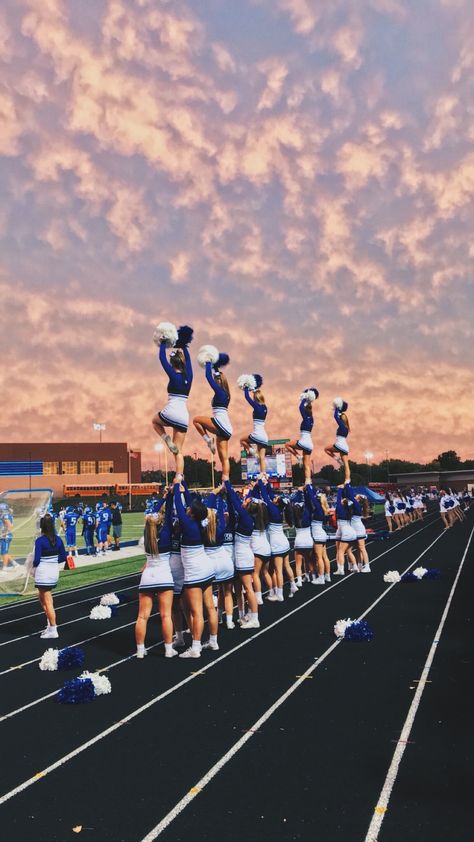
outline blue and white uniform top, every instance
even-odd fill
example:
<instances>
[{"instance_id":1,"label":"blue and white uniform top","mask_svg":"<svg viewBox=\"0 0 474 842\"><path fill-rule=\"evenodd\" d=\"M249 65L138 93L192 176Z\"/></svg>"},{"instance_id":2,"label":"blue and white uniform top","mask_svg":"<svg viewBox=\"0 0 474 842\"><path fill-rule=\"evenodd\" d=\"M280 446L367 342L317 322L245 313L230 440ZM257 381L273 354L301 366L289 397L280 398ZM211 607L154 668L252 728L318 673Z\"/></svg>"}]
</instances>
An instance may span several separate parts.
<instances>
[{"instance_id":1,"label":"blue and white uniform top","mask_svg":"<svg viewBox=\"0 0 474 842\"><path fill-rule=\"evenodd\" d=\"M337 525L336 540L348 543L357 539L356 531L351 524L351 515L348 515L347 509L342 502L343 496L343 489L338 489L336 501L336 511Z\"/></svg>"},{"instance_id":2,"label":"blue and white uniform top","mask_svg":"<svg viewBox=\"0 0 474 842\"><path fill-rule=\"evenodd\" d=\"M166 355L166 343L161 342L159 352L159 358L162 366L169 378L167 389L168 395L168 401L165 407L158 413L161 420L165 426L170 426L181 432L187 432L189 421L189 412L187 406L187 400L191 388L193 377L191 358L187 346L182 349L184 356L185 368L184 372L177 371L169 362Z\"/></svg>"},{"instance_id":3,"label":"blue and white uniform top","mask_svg":"<svg viewBox=\"0 0 474 842\"><path fill-rule=\"evenodd\" d=\"M345 487L347 495L353 504L352 510L353 512L350 522L356 533L357 539L365 539L367 536L366 530L362 518L362 508L354 493L353 489L350 483L346 483Z\"/></svg>"},{"instance_id":4,"label":"blue and white uniform top","mask_svg":"<svg viewBox=\"0 0 474 842\"><path fill-rule=\"evenodd\" d=\"M295 526L296 532L294 547L296 549L312 549L313 541L311 530L311 511L308 499L300 492L298 494L298 498L293 504L293 508L294 510L298 509L301 513L301 517L300 526Z\"/></svg>"},{"instance_id":5,"label":"blue and white uniform top","mask_svg":"<svg viewBox=\"0 0 474 842\"><path fill-rule=\"evenodd\" d=\"M69 546L75 546L76 542L76 527L80 516L77 511L74 509L71 511L66 510L64 518L64 522L66 535L66 544Z\"/></svg>"},{"instance_id":6,"label":"blue and white uniform top","mask_svg":"<svg viewBox=\"0 0 474 842\"><path fill-rule=\"evenodd\" d=\"M225 481L224 484L226 490L229 514L235 524L234 562L236 571L240 573L253 572L255 563L254 556L250 545L252 533L254 529L254 521L252 516L246 509L241 498L235 491L229 481Z\"/></svg>"},{"instance_id":7,"label":"blue and white uniform top","mask_svg":"<svg viewBox=\"0 0 474 842\"><path fill-rule=\"evenodd\" d=\"M100 543L103 543L107 540L108 528L110 526L112 519L112 511L106 506L97 511L97 536Z\"/></svg>"},{"instance_id":8,"label":"blue and white uniform top","mask_svg":"<svg viewBox=\"0 0 474 842\"><path fill-rule=\"evenodd\" d=\"M214 393L212 401L213 420L218 436L226 440L230 439L233 431L228 412L228 408L230 401L230 396L222 386L215 378L213 372L212 364L207 362L205 368L206 378Z\"/></svg>"},{"instance_id":9,"label":"blue and white uniform top","mask_svg":"<svg viewBox=\"0 0 474 842\"><path fill-rule=\"evenodd\" d=\"M8 554L10 545L13 538L13 514L5 507L0 515L0 527L1 531L0 538L0 555L4 555Z\"/></svg>"},{"instance_id":10,"label":"blue and white uniform top","mask_svg":"<svg viewBox=\"0 0 474 842\"><path fill-rule=\"evenodd\" d=\"M234 564L234 553L235 531L236 525L235 510L229 506L228 501L227 502L227 514L226 525L223 542L224 549L225 549Z\"/></svg>"},{"instance_id":11,"label":"blue and white uniform top","mask_svg":"<svg viewBox=\"0 0 474 842\"><path fill-rule=\"evenodd\" d=\"M334 410L334 418L337 424L336 437L334 446L338 451L347 455L349 453L349 449L347 439L350 430L340 416L344 413L336 407Z\"/></svg>"},{"instance_id":12,"label":"blue and white uniform top","mask_svg":"<svg viewBox=\"0 0 474 842\"><path fill-rule=\"evenodd\" d=\"M204 530L203 535L204 548L206 553L211 560L215 571L215 583L221 583L231 581L234 577L234 563L232 558L224 547L224 539L226 531L224 504L222 497L214 495L210 495L212 499L207 508L215 508L216 512L216 536L215 543L211 544L207 537L206 530Z\"/></svg>"},{"instance_id":13,"label":"blue and white uniform top","mask_svg":"<svg viewBox=\"0 0 474 842\"><path fill-rule=\"evenodd\" d=\"M247 402L253 407L253 428L252 432L249 436L249 440L258 445L264 446L266 447L268 443L268 435L265 429L265 421L268 412L267 405L259 403L250 397L249 389L245 386L244 391L244 395Z\"/></svg>"},{"instance_id":14,"label":"blue and white uniform top","mask_svg":"<svg viewBox=\"0 0 474 842\"><path fill-rule=\"evenodd\" d=\"M36 587L41 588L54 588L58 582L59 576L59 564L64 563L67 557L63 541L59 536L55 535L55 542L52 544L47 536L41 535L35 541L33 566L34 568L34 578Z\"/></svg>"},{"instance_id":15,"label":"blue and white uniform top","mask_svg":"<svg viewBox=\"0 0 474 842\"><path fill-rule=\"evenodd\" d=\"M173 517L173 495L169 491L165 503L165 517L157 537L157 543L158 553L154 555L149 543L146 528L144 533L145 539L144 546L147 559L140 580L139 591L161 591L174 589L174 580L170 565L170 557L172 537ZM156 529L158 524L153 524Z\"/></svg>"},{"instance_id":16,"label":"blue and white uniform top","mask_svg":"<svg viewBox=\"0 0 474 842\"><path fill-rule=\"evenodd\" d=\"M300 426L300 434L296 445L304 452L309 454L312 453L313 447L313 443L311 434L314 424L314 419L312 414L308 414L305 410L307 403L304 399L300 401L299 409L302 419Z\"/></svg>"},{"instance_id":17,"label":"blue and white uniform top","mask_svg":"<svg viewBox=\"0 0 474 842\"><path fill-rule=\"evenodd\" d=\"M325 518L324 512L319 498L311 484L306 484L304 491L306 500L311 510L311 531L313 542L316 544L324 544L328 541L328 536L323 526Z\"/></svg>"},{"instance_id":18,"label":"blue and white uniform top","mask_svg":"<svg viewBox=\"0 0 474 842\"><path fill-rule=\"evenodd\" d=\"M268 529L271 551L273 556L285 555L289 553L290 547L288 539L283 528L283 514L279 508L272 500L273 492L270 485L265 486L260 478L258 484L262 498L267 508L270 522Z\"/></svg>"},{"instance_id":19,"label":"blue and white uniform top","mask_svg":"<svg viewBox=\"0 0 474 842\"><path fill-rule=\"evenodd\" d=\"M204 548L200 524L188 515L182 500L179 485L175 483L174 490L174 503L181 530L181 555L184 571L184 588L212 582L215 574L214 567L211 560L207 555Z\"/></svg>"}]
</instances>

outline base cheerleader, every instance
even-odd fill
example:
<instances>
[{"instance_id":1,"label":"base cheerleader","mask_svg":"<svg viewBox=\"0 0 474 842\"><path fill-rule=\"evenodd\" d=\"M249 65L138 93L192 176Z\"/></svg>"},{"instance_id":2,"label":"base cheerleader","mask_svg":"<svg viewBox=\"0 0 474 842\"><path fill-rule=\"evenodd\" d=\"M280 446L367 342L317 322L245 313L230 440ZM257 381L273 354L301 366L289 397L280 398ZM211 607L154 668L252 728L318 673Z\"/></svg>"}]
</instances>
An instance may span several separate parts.
<instances>
[{"instance_id":1,"label":"base cheerleader","mask_svg":"<svg viewBox=\"0 0 474 842\"><path fill-rule=\"evenodd\" d=\"M290 585L290 598L298 591L295 581L293 572L289 562L290 544L282 526L285 520L288 526L292 526L291 507L288 499L280 495L273 496L271 486L264 484L261 478L257 482L263 501L267 507L269 518L268 530L273 564L273 590L266 599L270 601L284 601L283 588L283 566L288 577Z\"/></svg>"},{"instance_id":2,"label":"base cheerleader","mask_svg":"<svg viewBox=\"0 0 474 842\"><path fill-rule=\"evenodd\" d=\"M165 407L153 417L152 422L154 429L175 456L176 474L182 477L184 470L184 457L182 451L189 423L189 413L187 405L187 400L190 393L193 377L192 363L187 344L192 340L192 329L187 326L181 326L177 332L173 325L166 323L160 323L155 332L155 340L159 345L159 360L169 379L167 390L168 394L168 401ZM166 350L170 343L176 346L171 349L168 361ZM166 427L171 427L173 431L172 438L166 431Z\"/></svg>"},{"instance_id":3,"label":"base cheerleader","mask_svg":"<svg viewBox=\"0 0 474 842\"><path fill-rule=\"evenodd\" d=\"M285 449L287 450L299 460L302 453L305 483L311 483L311 457L313 449L313 443L311 434L314 423L312 407L313 401L317 399L319 395L318 390L314 387L305 390L300 397L300 402L299 409L302 419L300 426L300 434L297 440L292 440L285 445Z\"/></svg>"},{"instance_id":4,"label":"base cheerleader","mask_svg":"<svg viewBox=\"0 0 474 842\"><path fill-rule=\"evenodd\" d=\"M235 491L228 480L224 484L230 516L235 524L235 543L234 547L235 569L246 595L248 607L248 614L241 619L240 625L241 629L259 628L258 605L253 583L254 565L254 557L251 547L251 538L254 528L254 521L248 510L248 502L244 502Z\"/></svg>"},{"instance_id":5,"label":"base cheerleader","mask_svg":"<svg viewBox=\"0 0 474 842\"><path fill-rule=\"evenodd\" d=\"M194 427L204 440L213 454L216 453L212 435L216 435L217 450L221 464L223 481L229 479L230 467L228 452L228 444L233 432L228 412L228 408L230 401L230 392L228 382L221 370L222 367L228 364L230 360L228 354L220 353L214 363L210 359L205 359L205 370L206 378L214 393L212 401L212 418L207 416L196 416L193 420ZM214 346L204 346L211 349ZM200 354L204 351L201 349Z\"/></svg>"},{"instance_id":6,"label":"base cheerleader","mask_svg":"<svg viewBox=\"0 0 474 842\"><path fill-rule=\"evenodd\" d=\"M350 544L357 539L355 530L351 525L353 510L352 502L349 498L347 494L344 486L339 486L337 494L336 507L337 528L336 537L336 557L337 569L334 575L344 575L344 558L346 551L350 550ZM354 557L350 555L350 561L349 570L357 568Z\"/></svg>"},{"instance_id":7,"label":"base cheerleader","mask_svg":"<svg viewBox=\"0 0 474 842\"><path fill-rule=\"evenodd\" d=\"M358 558L358 568L361 573L371 573L368 552L367 554L366 543L367 533L362 519L369 517L369 507L367 498L363 495L355 493L350 483L345 483L346 494L353 504L351 523L352 528L356 531L356 551Z\"/></svg>"},{"instance_id":8,"label":"base cheerleader","mask_svg":"<svg viewBox=\"0 0 474 842\"><path fill-rule=\"evenodd\" d=\"M314 576L313 545L311 530L311 510L307 500L303 495L302 491L298 491L292 498L292 505L293 517L296 533L294 545L295 571L295 583L298 588L302 588L303 578L303 567L305 574Z\"/></svg>"},{"instance_id":9,"label":"base cheerleader","mask_svg":"<svg viewBox=\"0 0 474 842\"><path fill-rule=\"evenodd\" d=\"M329 511L326 496L317 494L312 485L306 485L304 490L306 502L311 512L311 533L313 544L313 552L318 575L311 579L312 583L316 585L323 585L327 582L330 582L330 563L326 547L328 536L324 526L325 520Z\"/></svg>"},{"instance_id":10,"label":"base cheerleader","mask_svg":"<svg viewBox=\"0 0 474 842\"><path fill-rule=\"evenodd\" d=\"M349 450L347 439L350 430L349 421L346 412L348 408L348 403L341 398L336 398L333 403L334 411L334 418L337 424L336 436L334 444L329 445L325 448L325 452L331 457L336 459L339 464L344 467L344 481L350 481Z\"/></svg>"},{"instance_id":11,"label":"base cheerleader","mask_svg":"<svg viewBox=\"0 0 474 842\"><path fill-rule=\"evenodd\" d=\"M260 470L263 474L266 470L265 457L266 448L268 445L268 435L265 428L265 422L268 410L266 405L264 396L261 390L263 379L258 373L253 375L243 375L239 378L238 383L243 389L245 398L252 407L253 411L253 430L248 436L241 438L240 443L242 448L249 454L253 456L258 455Z\"/></svg>"},{"instance_id":12,"label":"base cheerleader","mask_svg":"<svg viewBox=\"0 0 474 842\"><path fill-rule=\"evenodd\" d=\"M41 519L40 524L41 534L35 541L33 562L35 587L37 588L39 600L47 619L47 628L41 633L40 638L58 638L58 633L52 591L56 587L59 577L59 564L66 562L66 551L62 539L55 534L53 518L47 513Z\"/></svg>"}]
</instances>

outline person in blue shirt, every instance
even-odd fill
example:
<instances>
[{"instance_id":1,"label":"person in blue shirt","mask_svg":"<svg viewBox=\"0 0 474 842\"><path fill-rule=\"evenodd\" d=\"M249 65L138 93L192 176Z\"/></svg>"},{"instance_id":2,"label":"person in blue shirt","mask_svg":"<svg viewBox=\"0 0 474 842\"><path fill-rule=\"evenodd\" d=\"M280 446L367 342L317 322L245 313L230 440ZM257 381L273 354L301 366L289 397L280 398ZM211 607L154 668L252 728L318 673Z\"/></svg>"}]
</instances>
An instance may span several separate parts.
<instances>
[{"instance_id":1,"label":"person in blue shirt","mask_svg":"<svg viewBox=\"0 0 474 842\"><path fill-rule=\"evenodd\" d=\"M13 515L9 505L3 502L0 506L0 555L2 563L2 569L6 569L10 565L17 568L18 564L10 553L10 547L13 537Z\"/></svg>"},{"instance_id":2,"label":"person in blue shirt","mask_svg":"<svg viewBox=\"0 0 474 842\"><path fill-rule=\"evenodd\" d=\"M266 463L265 459L266 449L268 445L268 435L265 428L265 421L268 413L268 409L265 403L265 398L261 390L263 383L262 375L254 374L255 389L251 391L247 385L243 389L245 398L252 408L253 426L252 432L240 440L241 447L251 456L258 456L260 469L261 474L266 472Z\"/></svg>"},{"instance_id":3,"label":"person in blue shirt","mask_svg":"<svg viewBox=\"0 0 474 842\"><path fill-rule=\"evenodd\" d=\"M333 400L334 416L337 426L336 435L334 444L326 446L325 451L330 457L335 459L340 465L344 467L344 482L350 482L349 449L347 440L350 430L349 420L346 413L348 408L348 403L339 397Z\"/></svg>"},{"instance_id":4,"label":"person in blue shirt","mask_svg":"<svg viewBox=\"0 0 474 842\"><path fill-rule=\"evenodd\" d=\"M300 397L299 411L301 416L300 433L298 439L292 440L285 445L285 449L289 451L298 461L302 460L304 471L304 480L306 484L311 484L311 457L313 449L313 443L311 435L314 423L312 405L313 401L317 399L319 395L319 391L313 386L303 392Z\"/></svg>"},{"instance_id":5,"label":"person in blue shirt","mask_svg":"<svg viewBox=\"0 0 474 842\"><path fill-rule=\"evenodd\" d=\"M86 506L82 515L83 527L83 534L86 547L86 555L96 555L96 550L94 540L94 534L96 526L96 518L92 509L90 506Z\"/></svg>"},{"instance_id":6,"label":"person in blue shirt","mask_svg":"<svg viewBox=\"0 0 474 842\"><path fill-rule=\"evenodd\" d=\"M236 586L236 594L243 588L247 599L248 609L248 614L244 615L243 608L240 624L242 630L254 629L260 627L258 612L258 605L256 593L254 589L254 571L255 561L253 552L251 548L251 539L255 526L255 520L249 510L250 506L250 498L243 500L236 492L228 480L222 485L227 497L227 501L230 517L235 526L235 569L240 581L240 587Z\"/></svg>"},{"instance_id":7,"label":"person in blue shirt","mask_svg":"<svg viewBox=\"0 0 474 842\"><path fill-rule=\"evenodd\" d=\"M152 420L153 427L175 457L176 471L178 478L182 478L184 471L184 456L182 452L189 423L189 414L187 402L193 379L192 365L188 345L192 338L192 329L186 326L178 328L178 339L176 347L172 349L168 360L166 353L166 342L162 340L159 350L159 360L169 379L167 390L168 394L168 402L162 410L156 413ZM173 429L173 438L166 431L167 426Z\"/></svg>"},{"instance_id":8,"label":"person in blue shirt","mask_svg":"<svg viewBox=\"0 0 474 842\"><path fill-rule=\"evenodd\" d=\"M73 506L67 506L64 517L64 521L66 544L68 550L68 554L72 554L77 555L77 548L76 529L79 519L79 515Z\"/></svg>"},{"instance_id":9,"label":"person in blue shirt","mask_svg":"<svg viewBox=\"0 0 474 842\"><path fill-rule=\"evenodd\" d=\"M214 393L212 401L212 418L205 416L197 416L193 419L193 423L198 433L202 436L212 453L215 453L215 447L213 442L212 435L216 436L217 449L221 465L223 482L229 479L230 467L228 452L228 444L233 432L232 426L228 412L228 408L230 401L230 392L227 379L220 369L230 362L229 355L220 352L219 358L214 365L210 362L206 362L205 367L206 378Z\"/></svg>"},{"instance_id":10,"label":"person in blue shirt","mask_svg":"<svg viewBox=\"0 0 474 842\"><path fill-rule=\"evenodd\" d=\"M47 514L40 521L41 534L35 541L33 560L35 586L38 590L38 597L47 619L47 628L40 634L41 638L58 638L55 612L52 594L52 590L57 584L59 577L59 564L66 562L66 551L62 539L56 535L51 515Z\"/></svg>"},{"instance_id":11,"label":"person in blue shirt","mask_svg":"<svg viewBox=\"0 0 474 842\"><path fill-rule=\"evenodd\" d=\"M96 515L96 524L98 544L98 553L106 554L108 547L108 530L110 526L112 518L112 513L107 504L102 504L99 509Z\"/></svg>"}]
</instances>

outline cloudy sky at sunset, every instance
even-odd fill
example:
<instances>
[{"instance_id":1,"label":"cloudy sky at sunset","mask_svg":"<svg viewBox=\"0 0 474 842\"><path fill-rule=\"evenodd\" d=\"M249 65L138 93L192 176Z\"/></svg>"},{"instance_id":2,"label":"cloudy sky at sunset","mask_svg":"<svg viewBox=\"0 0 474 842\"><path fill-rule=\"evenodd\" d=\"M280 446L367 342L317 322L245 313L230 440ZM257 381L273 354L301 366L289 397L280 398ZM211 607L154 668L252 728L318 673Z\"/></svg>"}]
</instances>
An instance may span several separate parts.
<instances>
[{"instance_id":1,"label":"cloudy sky at sunset","mask_svg":"<svg viewBox=\"0 0 474 842\"><path fill-rule=\"evenodd\" d=\"M330 401L340 393L350 404L352 456L359 458L369 448L377 461L387 456L427 459L450 447L473 459L472 337L474 190L474 5L471 0L66 0L3 0L0 11L0 261L3 403L0 432L2 441L88 441L94 419L107 423L107 440L127 440L153 462L152 414L164 404L166 384L152 340L154 325L162 319L194 325L193 354L208 341L231 354L230 381L246 370L264 374L270 436L295 435L298 429L298 395L304 386L317 385L316 465L324 464L322 449L334 435ZM211 394L197 365L190 411L207 412ZM235 387L231 407L235 431L250 430L249 409ZM200 449L194 431L188 438L189 453Z\"/></svg>"}]
</instances>

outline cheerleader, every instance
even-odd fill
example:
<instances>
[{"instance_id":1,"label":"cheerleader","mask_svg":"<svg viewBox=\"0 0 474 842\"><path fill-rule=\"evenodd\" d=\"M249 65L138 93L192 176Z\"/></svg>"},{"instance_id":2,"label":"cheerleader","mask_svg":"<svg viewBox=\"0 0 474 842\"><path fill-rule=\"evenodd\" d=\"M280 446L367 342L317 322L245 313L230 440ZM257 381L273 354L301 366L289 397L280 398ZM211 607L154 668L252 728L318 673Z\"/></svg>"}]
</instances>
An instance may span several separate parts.
<instances>
[{"instance_id":1,"label":"cheerleader","mask_svg":"<svg viewBox=\"0 0 474 842\"><path fill-rule=\"evenodd\" d=\"M205 502L207 509L207 523L203 530L203 541L205 551L215 570L215 582L219 587L220 600L224 605L227 629L235 628L233 621L233 598L232 585L235 573L233 561L223 546L226 527L224 508L224 502L221 496L210 494Z\"/></svg>"},{"instance_id":2,"label":"cheerleader","mask_svg":"<svg viewBox=\"0 0 474 842\"><path fill-rule=\"evenodd\" d=\"M254 520L248 509L248 501L244 502L235 491L228 480L223 484L227 494L227 501L230 513L235 523L235 569L246 595L248 607L248 614L241 619L240 627L244 630L260 627L258 615L258 605L253 583L254 563L254 557L251 548L251 538L254 528Z\"/></svg>"},{"instance_id":3,"label":"cheerleader","mask_svg":"<svg viewBox=\"0 0 474 842\"><path fill-rule=\"evenodd\" d=\"M254 522L250 545L254 556L255 565L253 579L253 584L258 604L263 605L261 577L265 578L267 589L271 590L273 586L272 578L269 572L269 567L272 557L271 548L268 536L268 530L269 518L267 509L260 495L258 487L248 495L247 511L252 515Z\"/></svg>"},{"instance_id":4,"label":"cheerleader","mask_svg":"<svg viewBox=\"0 0 474 842\"><path fill-rule=\"evenodd\" d=\"M295 581L298 588L302 588L303 562L306 573L313 573L314 580L313 552L313 542L311 532L311 510L307 500L303 495L302 491L298 491L292 502L293 519L295 526L296 533L294 545L295 565Z\"/></svg>"},{"instance_id":5,"label":"cheerleader","mask_svg":"<svg viewBox=\"0 0 474 842\"><path fill-rule=\"evenodd\" d=\"M182 451L189 423L189 412L187 406L187 399L190 393L193 377L192 365L188 345L192 338L192 329L186 326L178 328L176 346L172 349L168 360L166 353L167 339L161 339L159 349L159 360L169 379L167 390L168 394L168 402L164 408L156 414L152 420L153 427L157 433L163 440L175 457L176 475L181 478L184 471L184 457ZM173 438L166 431L165 427L171 427L173 431Z\"/></svg>"},{"instance_id":6,"label":"cheerleader","mask_svg":"<svg viewBox=\"0 0 474 842\"><path fill-rule=\"evenodd\" d=\"M264 396L261 390L263 379L259 374L254 374L252 377L254 388L244 385L244 395L246 400L253 407L253 431L247 436L240 440L241 447L249 454L253 456L258 455L260 470L261 474L266 471L265 456L266 448L268 444L268 435L265 429L265 421L268 410L266 405ZM249 395L252 390L253 398Z\"/></svg>"},{"instance_id":7,"label":"cheerleader","mask_svg":"<svg viewBox=\"0 0 474 842\"><path fill-rule=\"evenodd\" d=\"M387 492L385 496L384 511L389 533L393 533L393 524L394 516L396 511L394 503L390 494ZM395 527L397 530L398 526Z\"/></svg>"},{"instance_id":8,"label":"cheerleader","mask_svg":"<svg viewBox=\"0 0 474 842\"><path fill-rule=\"evenodd\" d=\"M180 654L180 658L200 658L202 647L217 651L219 647L217 642L218 620L213 598L212 585L215 574L214 568L204 549L201 528L207 526L207 508L201 501L194 499L189 507L185 508L182 500L179 480L175 480L174 489L174 503L181 529L181 555L184 571L184 594L191 621L192 646ZM201 639L204 627L204 605L207 610L210 634L208 642L202 646Z\"/></svg>"},{"instance_id":9,"label":"cheerleader","mask_svg":"<svg viewBox=\"0 0 474 842\"><path fill-rule=\"evenodd\" d=\"M318 496L315 491L312 485L306 485L304 491L306 500L311 512L311 533L313 544L313 550L318 576L312 573L312 584L319 585L323 585L327 582L330 582L330 563L326 548L328 537L323 525L328 512L329 511L325 495Z\"/></svg>"},{"instance_id":10,"label":"cheerleader","mask_svg":"<svg viewBox=\"0 0 474 842\"><path fill-rule=\"evenodd\" d=\"M406 514L406 505L405 501L401 492L398 492L398 495L395 500L396 514L395 518L398 525L402 528L407 525L408 521Z\"/></svg>"},{"instance_id":11,"label":"cheerleader","mask_svg":"<svg viewBox=\"0 0 474 842\"><path fill-rule=\"evenodd\" d=\"M414 512L416 520L423 520L423 513L424 507L421 494L417 493L414 498Z\"/></svg>"},{"instance_id":12,"label":"cheerleader","mask_svg":"<svg viewBox=\"0 0 474 842\"><path fill-rule=\"evenodd\" d=\"M267 508L269 517L269 536L274 572L274 586L266 600L284 602L283 587L283 563L290 581L290 598L298 591L294 579L294 575L289 562L290 545L287 537L284 532L283 523L285 514L287 524L291 519L291 508L287 499L282 496L276 496L273 500L271 486L265 486L260 477L258 483L261 496Z\"/></svg>"},{"instance_id":13,"label":"cheerleader","mask_svg":"<svg viewBox=\"0 0 474 842\"><path fill-rule=\"evenodd\" d=\"M319 392L315 387L311 387L303 392L300 398L300 402L299 409L302 420L300 426L300 435L298 439L290 441L285 446L286 451L287 450L298 459L301 459L299 451L302 451L303 457L304 479L305 483L311 483L311 456L313 449L313 443L311 435L314 423L312 407L312 402L318 398Z\"/></svg>"},{"instance_id":14,"label":"cheerleader","mask_svg":"<svg viewBox=\"0 0 474 842\"><path fill-rule=\"evenodd\" d=\"M335 458L338 463L344 467L344 482L350 481L349 450L347 439L350 429L349 421L346 412L348 408L348 403L340 398L336 398L333 403L334 411L334 418L337 424L335 444L326 446L325 451L331 458Z\"/></svg>"},{"instance_id":15,"label":"cheerleader","mask_svg":"<svg viewBox=\"0 0 474 842\"><path fill-rule=\"evenodd\" d=\"M344 575L344 556L351 543L357 539L356 533L351 524L352 514L352 502L348 497L344 486L339 486L337 494L336 507L337 528L336 537L336 557L337 569L334 575ZM350 570L357 566L354 560L351 564Z\"/></svg>"},{"instance_id":16,"label":"cheerleader","mask_svg":"<svg viewBox=\"0 0 474 842\"><path fill-rule=\"evenodd\" d=\"M148 620L152 610L154 598L157 597L165 648L165 658L172 658L178 654L172 645L173 633L172 613L174 582L170 565L170 558L172 534L173 498L172 492L168 492L164 510L157 514L151 514L146 517L144 533L144 545L146 556L146 562L143 569L139 585L139 607L135 630L137 649L137 658L142 659L146 656L145 640Z\"/></svg>"},{"instance_id":17,"label":"cheerleader","mask_svg":"<svg viewBox=\"0 0 474 842\"><path fill-rule=\"evenodd\" d=\"M173 511L171 540L170 567L173 579L173 600L172 617L175 634L174 633L173 644L174 648L181 648L185 646L183 630L183 614L186 618L187 624L187 628L191 628L191 621L188 610L183 598L184 576L184 569L181 557L181 534L180 525L174 507L174 497L173 500ZM182 480L183 492L185 499L186 505L190 506L192 502L192 497L184 480Z\"/></svg>"},{"instance_id":18,"label":"cheerleader","mask_svg":"<svg viewBox=\"0 0 474 842\"><path fill-rule=\"evenodd\" d=\"M56 535L54 528L54 521L50 515L46 514L41 518L40 523L41 534L35 541L33 562L35 586L38 591L39 600L47 619L47 627L39 636L44 639L58 638L58 633L52 591L56 587L59 577L59 565L66 562L66 551L62 539Z\"/></svg>"},{"instance_id":19,"label":"cheerleader","mask_svg":"<svg viewBox=\"0 0 474 842\"><path fill-rule=\"evenodd\" d=\"M365 495L355 494L353 489L350 483L346 483L345 488L347 496L351 500L353 505L351 523L352 528L355 530L357 542L356 550L358 555L358 571L364 573L371 573L368 552L367 554L366 543L367 533L362 519L369 517L369 508L368 501Z\"/></svg>"},{"instance_id":20,"label":"cheerleader","mask_svg":"<svg viewBox=\"0 0 474 842\"><path fill-rule=\"evenodd\" d=\"M215 446L211 434L216 435L217 450L221 464L222 472L222 481L229 479L230 465L228 453L228 444L233 432L228 412L228 408L230 401L230 392L227 379L220 369L229 363L231 358L226 354L220 352L217 362L213 363L209 360L205 362L205 370L206 378L214 393L212 401L212 418L205 416L198 416L193 419L193 424L200 436L201 435L213 454L215 453Z\"/></svg>"}]
</instances>

